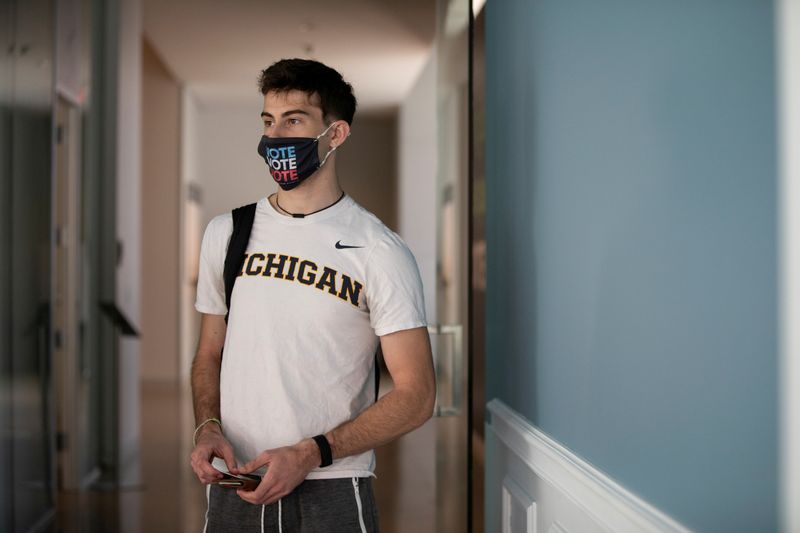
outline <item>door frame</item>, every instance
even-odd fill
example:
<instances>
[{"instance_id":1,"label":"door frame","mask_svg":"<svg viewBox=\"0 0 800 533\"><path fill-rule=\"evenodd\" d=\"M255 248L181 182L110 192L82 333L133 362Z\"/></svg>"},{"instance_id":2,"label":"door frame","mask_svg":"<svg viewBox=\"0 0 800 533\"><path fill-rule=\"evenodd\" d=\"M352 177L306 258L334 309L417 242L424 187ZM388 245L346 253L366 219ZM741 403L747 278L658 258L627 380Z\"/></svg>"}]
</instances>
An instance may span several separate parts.
<instances>
[{"instance_id":1,"label":"door frame","mask_svg":"<svg viewBox=\"0 0 800 533\"><path fill-rule=\"evenodd\" d=\"M54 100L54 113L55 125L52 192L53 202L51 223L53 239L52 248L52 278L51 295L53 322L52 350L54 367L55 391L57 400L57 443L58 483L61 488L76 489L83 487L81 480L80 450L83 439L80 430L81 413L78 399L80 386L80 340L78 335L80 319L77 312L80 307L80 249L81 177L80 110L73 100L57 90Z\"/></svg>"}]
</instances>

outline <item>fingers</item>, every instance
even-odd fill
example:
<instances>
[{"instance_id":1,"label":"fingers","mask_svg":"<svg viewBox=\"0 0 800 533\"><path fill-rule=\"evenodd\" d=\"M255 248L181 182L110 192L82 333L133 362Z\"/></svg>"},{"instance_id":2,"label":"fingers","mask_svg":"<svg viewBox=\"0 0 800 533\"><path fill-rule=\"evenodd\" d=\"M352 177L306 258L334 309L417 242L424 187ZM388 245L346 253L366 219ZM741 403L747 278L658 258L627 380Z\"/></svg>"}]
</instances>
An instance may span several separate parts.
<instances>
[{"instance_id":1,"label":"fingers","mask_svg":"<svg viewBox=\"0 0 800 533\"><path fill-rule=\"evenodd\" d=\"M253 504L262 505L269 505L276 502L291 492L284 487L275 486L262 497L257 496L255 491L251 491L237 490L237 493L243 500Z\"/></svg>"},{"instance_id":2,"label":"fingers","mask_svg":"<svg viewBox=\"0 0 800 533\"><path fill-rule=\"evenodd\" d=\"M237 490L237 494L244 500L250 503L257 504L264 504L266 497L271 496L276 492L276 485L278 480L276 480L272 470L268 470L266 475L264 476L256 489L252 491Z\"/></svg>"},{"instance_id":3,"label":"fingers","mask_svg":"<svg viewBox=\"0 0 800 533\"><path fill-rule=\"evenodd\" d=\"M236 492L242 500L251 503L261 505L267 493L272 486L265 476L258 485L255 490L237 490Z\"/></svg>"},{"instance_id":4,"label":"fingers","mask_svg":"<svg viewBox=\"0 0 800 533\"><path fill-rule=\"evenodd\" d=\"M224 443L218 451L224 460L227 466L229 471L234 474L239 474L239 469L236 462L232 447L228 443Z\"/></svg>"},{"instance_id":5,"label":"fingers","mask_svg":"<svg viewBox=\"0 0 800 533\"><path fill-rule=\"evenodd\" d=\"M284 489L268 493L266 496L263 505L270 505L277 502L277 501L286 496L292 491Z\"/></svg>"},{"instance_id":6,"label":"fingers","mask_svg":"<svg viewBox=\"0 0 800 533\"><path fill-rule=\"evenodd\" d=\"M200 446L195 448L190 457L193 470L202 483L207 484L221 478L223 474L213 467L210 462L211 452L210 454L210 449L204 446Z\"/></svg>"},{"instance_id":7,"label":"fingers","mask_svg":"<svg viewBox=\"0 0 800 533\"><path fill-rule=\"evenodd\" d=\"M270 459L270 454L266 450L260 454L254 459L246 463L238 468L238 473L243 474L250 473L255 470L269 463Z\"/></svg>"}]
</instances>

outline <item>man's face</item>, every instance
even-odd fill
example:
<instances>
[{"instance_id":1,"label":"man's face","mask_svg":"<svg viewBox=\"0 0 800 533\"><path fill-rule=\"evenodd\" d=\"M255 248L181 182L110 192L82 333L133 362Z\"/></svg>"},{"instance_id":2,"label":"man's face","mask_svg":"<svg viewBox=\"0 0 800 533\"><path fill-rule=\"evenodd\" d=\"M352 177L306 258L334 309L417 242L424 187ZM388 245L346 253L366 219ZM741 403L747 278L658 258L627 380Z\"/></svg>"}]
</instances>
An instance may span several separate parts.
<instances>
[{"instance_id":1,"label":"man's face","mask_svg":"<svg viewBox=\"0 0 800 533\"><path fill-rule=\"evenodd\" d=\"M318 96L315 94L310 97L303 91L291 90L284 92L271 91L264 95L264 103L261 115L264 125L264 135L271 137L316 137L326 129L324 122Z\"/></svg>"}]
</instances>

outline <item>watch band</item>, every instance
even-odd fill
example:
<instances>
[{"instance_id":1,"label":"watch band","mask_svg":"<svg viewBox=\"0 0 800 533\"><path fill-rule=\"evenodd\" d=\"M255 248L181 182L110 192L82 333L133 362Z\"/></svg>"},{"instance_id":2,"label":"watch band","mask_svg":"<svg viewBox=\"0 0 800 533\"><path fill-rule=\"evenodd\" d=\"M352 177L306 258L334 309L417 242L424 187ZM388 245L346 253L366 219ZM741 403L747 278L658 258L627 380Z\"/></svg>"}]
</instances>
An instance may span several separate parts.
<instances>
[{"instance_id":1,"label":"watch band","mask_svg":"<svg viewBox=\"0 0 800 533\"><path fill-rule=\"evenodd\" d=\"M320 467L326 467L332 465L332 453L330 445L327 439L324 435L320 434L321 435L314 436L313 438L320 450L321 460Z\"/></svg>"}]
</instances>

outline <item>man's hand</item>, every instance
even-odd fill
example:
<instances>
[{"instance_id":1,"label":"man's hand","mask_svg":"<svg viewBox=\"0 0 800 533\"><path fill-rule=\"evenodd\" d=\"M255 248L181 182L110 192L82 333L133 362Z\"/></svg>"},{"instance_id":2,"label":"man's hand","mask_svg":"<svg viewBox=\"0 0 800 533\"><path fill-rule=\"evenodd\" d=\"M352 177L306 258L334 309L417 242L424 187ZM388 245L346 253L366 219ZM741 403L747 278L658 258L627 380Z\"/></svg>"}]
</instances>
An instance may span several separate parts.
<instances>
[{"instance_id":1,"label":"man's hand","mask_svg":"<svg viewBox=\"0 0 800 533\"><path fill-rule=\"evenodd\" d=\"M197 443L191 454L191 465L198 478L202 483L207 484L222 478L223 474L211 465L212 457L217 456L223 458L230 472L234 474L239 473L231 444L225 437L216 424L210 423L202 428L197 439Z\"/></svg>"},{"instance_id":2,"label":"man's hand","mask_svg":"<svg viewBox=\"0 0 800 533\"><path fill-rule=\"evenodd\" d=\"M253 491L237 490L237 494L245 501L253 504L264 505L272 504L287 495L304 480L308 473L320 463L319 449L313 439L306 439L294 445L268 450L263 452L253 460L240 467L238 473L243 474L249 473L263 466L267 466L267 471L258 487Z\"/></svg>"}]
</instances>

